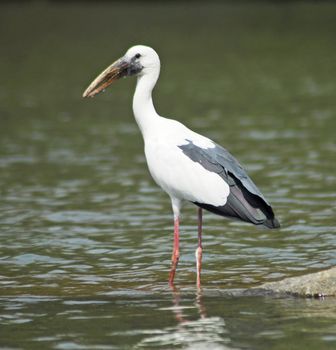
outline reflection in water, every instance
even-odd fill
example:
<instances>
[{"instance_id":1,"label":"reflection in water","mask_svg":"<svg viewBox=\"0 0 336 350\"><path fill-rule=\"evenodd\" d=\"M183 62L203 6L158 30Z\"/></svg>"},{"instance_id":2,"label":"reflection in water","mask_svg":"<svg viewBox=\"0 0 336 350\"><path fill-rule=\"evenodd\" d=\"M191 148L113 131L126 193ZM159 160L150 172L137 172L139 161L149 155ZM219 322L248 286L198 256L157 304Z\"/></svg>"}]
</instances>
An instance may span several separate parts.
<instances>
[{"instance_id":1,"label":"reflection in water","mask_svg":"<svg viewBox=\"0 0 336 350\"><path fill-rule=\"evenodd\" d=\"M314 350L319 349L333 349L332 345L336 340L336 300L331 298L323 300L248 296L232 296L229 292L209 290L196 291L192 289L182 290L168 290L166 284L160 288L147 286L146 291L128 290L113 290L107 295L84 297L66 297L62 298L29 296L13 297L0 297L0 308L1 344L17 344L7 348L47 349L52 348L72 350L83 349L113 349L136 348L171 349L175 348L198 349L270 349L269 344L275 342L286 343L286 339L303 344L302 349ZM330 347L317 347L324 342L329 343ZM22 335L17 339L12 337L13 332Z\"/></svg>"},{"instance_id":2,"label":"reflection in water","mask_svg":"<svg viewBox=\"0 0 336 350\"><path fill-rule=\"evenodd\" d=\"M159 335L152 335L141 340L141 342L136 346L140 348L173 346L182 347L186 349L216 349L220 350L235 349L226 345L230 343L228 332L225 328L225 323L223 317L213 316L207 316L205 306L203 302L203 295L202 288L197 288L193 305L182 305L182 299L180 289L171 286L172 296L172 306L167 308L161 308L161 311L170 310L172 311L177 322L176 326L163 328Z\"/></svg>"},{"instance_id":3,"label":"reflection in water","mask_svg":"<svg viewBox=\"0 0 336 350\"><path fill-rule=\"evenodd\" d=\"M189 321L185 319L183 312L184 307L180 306L181 295L180 290L180 289L174 286L171 286L172 293L173 299L173 307L171 308L174 312L176 318L179 323L183 323ZM200 318L205 318L206 316L206 311L202 298L203 297L202 292L202 288L197 288L196 293L194 306L198 308L198 314Z\"/></svg>"}]
</instances>

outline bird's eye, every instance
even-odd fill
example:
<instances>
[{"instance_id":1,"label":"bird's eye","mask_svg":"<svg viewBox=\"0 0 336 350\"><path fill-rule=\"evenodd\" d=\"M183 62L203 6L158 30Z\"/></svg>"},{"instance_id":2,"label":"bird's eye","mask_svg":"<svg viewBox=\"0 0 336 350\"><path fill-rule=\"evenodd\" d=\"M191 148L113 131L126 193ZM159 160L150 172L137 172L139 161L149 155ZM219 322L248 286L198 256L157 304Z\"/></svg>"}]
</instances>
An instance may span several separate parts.
<instances>
[{"instance_id":1,"label":"bird's eye","mask_svg":"<svg viewBox=\"0 0 336 350\"><path fill-rule=\"evenodd\" d=\"M135 56L136 59L140 58L141 56L140 52L139 54L138 52Z\"/></svg>"}]
</instances>

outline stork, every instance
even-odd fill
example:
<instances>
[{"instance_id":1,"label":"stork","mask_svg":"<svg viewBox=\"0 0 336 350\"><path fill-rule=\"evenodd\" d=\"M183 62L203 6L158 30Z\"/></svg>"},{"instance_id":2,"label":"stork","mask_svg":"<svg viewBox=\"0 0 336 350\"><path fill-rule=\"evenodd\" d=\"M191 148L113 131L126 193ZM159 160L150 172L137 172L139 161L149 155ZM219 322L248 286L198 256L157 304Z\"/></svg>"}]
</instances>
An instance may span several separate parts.
<instances>
[{"instance_id":1,"label":"stork","mask_svg":"<svg viewBox=\"0 0 336 350\"><path fill-rule=\"evenodd\" d=\"M133 110L135 119L143 136L145 153L149 171L154 180L170 197L174 218L174 240L171 267L169 277L169 285L173 285L176 270L180 256L179 239L180 211L183 202L190 202L198 206L198 246L195 253L196 258L197 286L201 286L202 240L202 208L225 217L239 220L273 229L281 226L275 216L271 206L240 164L227 150L210 139L191 130L178 121L162 117L157 113L152 100L152 91L158 79L160 71L160 59L155 50L147 46L138 45L130 48L125 55L116 61L102 72L89 86L83 93L83 97L93 97L118 79L128 76L137 76L137 82L133 100Z\"/></svg>"}]
</instances>

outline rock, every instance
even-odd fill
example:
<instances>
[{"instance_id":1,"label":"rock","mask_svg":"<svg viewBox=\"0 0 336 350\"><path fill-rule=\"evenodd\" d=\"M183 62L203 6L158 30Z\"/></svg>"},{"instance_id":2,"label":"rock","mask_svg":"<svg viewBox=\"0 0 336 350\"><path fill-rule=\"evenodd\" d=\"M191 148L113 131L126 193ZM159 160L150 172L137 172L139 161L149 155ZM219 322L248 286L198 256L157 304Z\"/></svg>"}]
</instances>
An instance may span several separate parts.
<instances>
[{"instance_id":1,"label":"rock","mask_svg":"<svg viewBox=\"0 0 336 350\"><path fill-rule=\"evenodd\" d=\"M336 267L332 267L332 268L322 271L301 276L295 277L285 278L284 280L273 282L269 282L262 285L256 289L261 290L270 291L275 293L288 294L305 297L313 297L336 296Z\"/></svg>"}]
</instances>

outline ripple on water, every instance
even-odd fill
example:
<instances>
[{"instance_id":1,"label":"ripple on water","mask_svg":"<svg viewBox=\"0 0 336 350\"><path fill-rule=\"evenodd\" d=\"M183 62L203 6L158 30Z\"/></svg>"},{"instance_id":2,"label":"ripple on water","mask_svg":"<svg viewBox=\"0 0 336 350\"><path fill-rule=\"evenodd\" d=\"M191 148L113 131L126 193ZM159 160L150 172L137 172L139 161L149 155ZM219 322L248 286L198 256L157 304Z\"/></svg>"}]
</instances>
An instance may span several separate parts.
<instances>
[{"instance_id":1,"label":"ripple on water","mask_svg":"<svg viewBox=\"0 0 336 350\"><path fill-rule=\"evenodd\" d=\"M97 223L113 223L113 214L106 214L99 212L95 211L75 210L68 210L66 211L61 211L52 213L45 215L46 219L54 223L88 223L92 224Z\"/></svg>"},{"instance_id":2,"label":"ripple on water","mask_svg":"<svg viewBox=\"0 0 336 350\"><path fill-rule=\"evenodd\" d=\"M18 265L41 264L46 264L50 266L61 264L68 264L73 260L68 260L61 258L57 258L49 256L34 254L20 254L7 261L11 263Z\"/></svg>"},{"instance_id":3,"label":"ripple on water","mask_svg":"<svg viewBox=\"0 0 336 350\"><path fill-rule=\"evenodd\" d=\"M167 327L162 330L158 330L149 336L145 336L137 345L137 347L142 348L176 346L181 346L193 349L203 349L207 348L216 349L234 349L221 344L226 341L228 342L231 340L225 338L225 323L223 319L219 317L205 317L194 321L180 320L182 322L176 327ZM176 317L184 318L181 312L180 314L181 309L175 307Z\"/></svg>"}]
</instances>

